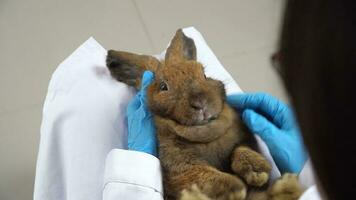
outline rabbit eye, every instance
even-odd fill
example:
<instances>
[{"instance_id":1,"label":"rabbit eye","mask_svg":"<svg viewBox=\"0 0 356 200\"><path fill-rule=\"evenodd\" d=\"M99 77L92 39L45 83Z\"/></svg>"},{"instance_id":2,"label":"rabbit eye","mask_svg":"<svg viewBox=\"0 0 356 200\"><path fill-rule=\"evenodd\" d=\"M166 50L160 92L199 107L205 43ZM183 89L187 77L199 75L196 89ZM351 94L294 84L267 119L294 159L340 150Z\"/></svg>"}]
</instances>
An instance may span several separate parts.
<instances>
[{"instance_id":1,"label":"rabbit eye","mask_svg":"<svg viewBox=\"0 0 356 200\"><path fill-rule=\"evenodd\" d=\"M168 89L168 88L167 84L163 81L161 83L160 81L159 87L160 91L167 91Z\"/></svg>"}]
</instances>

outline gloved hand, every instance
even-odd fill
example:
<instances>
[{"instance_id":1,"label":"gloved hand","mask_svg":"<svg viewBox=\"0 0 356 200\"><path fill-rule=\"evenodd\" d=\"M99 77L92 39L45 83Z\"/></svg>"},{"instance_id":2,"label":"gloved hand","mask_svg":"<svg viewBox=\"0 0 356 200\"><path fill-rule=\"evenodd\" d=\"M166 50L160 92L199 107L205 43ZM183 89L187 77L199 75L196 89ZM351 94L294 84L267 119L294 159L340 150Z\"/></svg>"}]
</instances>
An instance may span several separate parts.
<instances>
[{"instance_id":1,"label":"gloved hand","mask_svg":"<svg viewBox=\"0 0 356 200\"><path fill-rule=\"evenodd\" d=\"M157 143L156 132L152 114L149 110L147 106L146 94L148 86L153 82L154 78L154 74L150 71L145 71L142 77L141 88L136 95L131 101L128 105L127 110L128 134L128 149L147 153L157 157Z\"/></svg>"},{"instance_id":2,"label":"gloved hand","mask_svg":"<svg viewBox=\"0 0 356 200\"><path fill-rule=\"evenodd\" d=\"M282 173L287 172L298 173L302 170L307 158L307 154L304 147L299 128L295 120L293 112L289 106L269 95L262 93L256 93L252 94L237 94L229 96L227 98L228 103L242 113L242 119L250 130L252 132L260 136L262 140L266 143L275 162Z\"/></svg>"}]
</instances>

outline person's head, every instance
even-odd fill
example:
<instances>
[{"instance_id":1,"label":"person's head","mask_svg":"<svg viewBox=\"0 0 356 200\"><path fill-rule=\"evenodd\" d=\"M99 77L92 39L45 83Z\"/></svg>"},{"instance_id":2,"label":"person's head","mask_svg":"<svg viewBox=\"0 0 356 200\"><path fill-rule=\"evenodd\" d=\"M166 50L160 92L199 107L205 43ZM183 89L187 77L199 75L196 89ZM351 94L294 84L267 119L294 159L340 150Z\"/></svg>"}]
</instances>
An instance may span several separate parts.
<instances>
[{"instance_id":1,"label":"person's head","mask_svg":"<svg viewBox=\"0 0 356 200\"><path fill-rule=\"evenodd\" d=\"M355 96L356 76L356 10L355 1L349 0L342 1L322 0L311 1L305 0L289 0L286 7L279 50L280 64L280 71L298 118L304 140L315 168L316 174L325 195L330 199L350 199L349 195L355 191L356 177L353 170L356 169L355 159L356 149L356 116L356 100Z\"/></svg>"}]
</instances>

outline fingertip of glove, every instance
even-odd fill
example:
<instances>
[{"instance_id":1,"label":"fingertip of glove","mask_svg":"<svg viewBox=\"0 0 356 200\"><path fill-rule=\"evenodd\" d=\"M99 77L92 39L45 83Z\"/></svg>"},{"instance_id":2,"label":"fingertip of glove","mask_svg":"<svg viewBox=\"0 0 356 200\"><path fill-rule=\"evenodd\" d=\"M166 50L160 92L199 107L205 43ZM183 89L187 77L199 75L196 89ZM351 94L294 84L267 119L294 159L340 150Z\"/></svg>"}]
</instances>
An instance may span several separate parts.
<instances>
[{"instance_id":1,"label":"fingertip of glove","mask_svg":"<svg viewBox=\"0 0 356 200\"><path fill-rule=\"evenodd\" d=\"M154 73L151 71L146 70L143 75L142 78L142 86L145 86L151 83L154 79Z\"/></svg>"},{"instance_id":2,"label":"fingertip of glove","mask_svg":"<svg viewBox=\"0 0 356 200\"><path fill-rule=\"evenodd\" d=\"M249 109L245 109L242 114L242 117L244 121L250 120L254 115L255 113L253 110Z\"/></svg>"},{"instance_id":3,"label":"fingertip of glove","mask_svg":"<svg viewBox=\"0 0 356 200\"><path fill-rule=\"evenodd\" d=\"M240 110L238 111L242 111L239 109L243 108L243 104L244 96L247 94L241 93L235 93L237 94L228 95L226 99L227 103L236 108Z\"/></svg>"}]
</instances>

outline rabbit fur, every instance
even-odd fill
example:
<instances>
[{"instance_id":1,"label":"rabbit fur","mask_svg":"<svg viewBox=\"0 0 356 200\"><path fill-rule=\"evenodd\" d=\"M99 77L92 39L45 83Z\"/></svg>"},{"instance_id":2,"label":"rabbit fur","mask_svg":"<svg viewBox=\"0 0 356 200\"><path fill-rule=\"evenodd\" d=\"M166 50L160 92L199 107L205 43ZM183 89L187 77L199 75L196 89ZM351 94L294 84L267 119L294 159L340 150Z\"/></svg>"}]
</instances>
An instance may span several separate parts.
<instances>
[{"instance_id":1,"label":"rabbit fur","mask_svg":"<svg viewBox=\"0 0 356 200\"><path fill-rule=\"evenodd\" d=\"M139 89L142 75L145 70L149 70L155 72L155 81L147 88L147 103L154 116L159 144L159 156L163 172L163 179L165 199L190 199L182 195L192 190L200 192L201 198L225 200L230 199L246 199L249 191L263 189L268 181L271 165L261 154L256 151L256 142L254 138L241 121L234 110L225 101L226 96L223 82L205 76L202 64L197 61L196 48L193 40L185 36L181 28L176 33L165 55L165 59L161 61L151 56L141 55L120 51L108 50L107 65L113 77L117 80Z\"/></svg>"}]
</instances>

